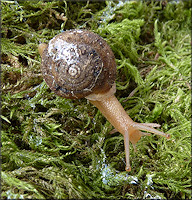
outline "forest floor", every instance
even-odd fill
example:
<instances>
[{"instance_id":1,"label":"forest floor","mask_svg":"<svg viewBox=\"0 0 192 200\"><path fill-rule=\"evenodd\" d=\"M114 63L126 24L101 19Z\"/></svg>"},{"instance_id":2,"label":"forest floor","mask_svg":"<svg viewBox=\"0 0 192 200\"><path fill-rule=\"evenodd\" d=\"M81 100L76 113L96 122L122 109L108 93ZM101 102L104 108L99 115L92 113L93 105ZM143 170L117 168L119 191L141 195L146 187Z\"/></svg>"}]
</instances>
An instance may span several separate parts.
<instances>
[{"instance_id":1,"label":"forest floor","mask_svg":"<svg viewBox=\"0 0 192 200\"><path fill-rule=\"evenodd\" d=\"M2 121L1 130L2 156L1 171L2 188L1 199L90 199L95 198L116 199L120 198L135 199L141 198L146 199L191 199L191 193L191 67L191 1L124 1L97 1L11 1L1 0L2 11L1 18L2 23L1 32L1 117ZM160 130L171 135L171 140L154 135L142 137L138 144L136 153L132 146L130 151L132 172L125 172L125 157L123 137L120 133L109 134L113 128L100 112L85 99L75 100L66 99L56 96L48 87L43 79L40 68L41 59L38 50L39 43L48 41L56 35L68 29L88 29L100 35L107 41L115 55L117 66L117 77L116 81L117 89L116 96L126 111L134 121L144 123L144 122L161 124Z\"/></svg>"}]
</instances>

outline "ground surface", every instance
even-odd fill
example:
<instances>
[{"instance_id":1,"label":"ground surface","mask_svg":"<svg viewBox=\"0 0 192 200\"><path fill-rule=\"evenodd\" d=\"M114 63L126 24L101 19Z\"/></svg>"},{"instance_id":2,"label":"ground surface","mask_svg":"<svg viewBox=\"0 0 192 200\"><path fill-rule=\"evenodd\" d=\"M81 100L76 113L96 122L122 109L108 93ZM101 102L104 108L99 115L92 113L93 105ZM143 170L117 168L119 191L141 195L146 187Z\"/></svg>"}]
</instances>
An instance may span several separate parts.
<instances>
[{"instance_id":1,"label":"ground surface","mask_svg":"<svg viewBox=\"0 0 192 200\"><path fill-rule=\"evenodd\" d=\"M31 1L7 1L3 0L1 4L2 8L2 37L1 42L2 66L1 82L2 86L1 109L2 125L1 137L2 147L2 199L30 198L35 199L55 199L120 198L164 198L191 199L191 126L190 119L191 113L190 100L191 87L190 83L191 45L190 31L191 27L191 6L190 1L179 2L155 1L149 1L145 3L132 1L128 2L115 1L99 2ZM40 57L37 49L39 42L47 42L54 36L64 30L73 28L89 29L102 36L110 45L115 55L117 64L117 89L116 96L134 121L141 122L157 123L161 124L161 130L172 135L170 140L154 135L143 137L137 144L137 152L134 152L131 145L131 158L132 172L124 172L125 164L125 155L122 135L118 133L112 135L108 134L113 128L106 120L99 111L86 100L69 100L56 96L47 86L43 80L40 69Z\"/></svg>"}]
</instances>

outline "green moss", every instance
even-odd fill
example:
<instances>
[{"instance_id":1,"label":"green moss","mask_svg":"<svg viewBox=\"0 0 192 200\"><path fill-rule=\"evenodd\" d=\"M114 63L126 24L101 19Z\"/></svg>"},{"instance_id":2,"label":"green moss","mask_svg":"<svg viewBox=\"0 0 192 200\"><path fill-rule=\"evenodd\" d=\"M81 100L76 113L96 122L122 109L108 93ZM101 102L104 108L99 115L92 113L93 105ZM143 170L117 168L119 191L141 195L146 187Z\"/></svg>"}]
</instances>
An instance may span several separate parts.
<instances>
[{"instance_id":1,"label":"green moss","mask_svg":"<svg viewBox=\"0 0 192 200\"><path fill-rule=\"evenodd\" d=\"M190 35L191 25L191 6L188 1L173 2L161 1L132 1L128 2L114 1L99 2L41 1L2 1L2 37L1 41L2 59L2 104L1 114L2 122L1 140L2 144L2 198L20 199L24 198L37 199L79 199L102 198L109 199L124 198L131 199L140 198L187 199L191 198L191 125L190 121L191 113L191 88L190 83L191 73L190 69L191 59ZM134 152L131 145L131 160L132 172L124 172L125 164L125 158L123 137L118 133L108 134L113 128L100 112L85 99L77 100L64 99L55 95L47 86L43 80L40 70L40 58L37 48L39 42L46 42L62 30L67 30L72 28L86 28L101 35L110 45L115 55L117 64L117 91L116 96L134 121L141 122L158 123L162 125L161 129L171 135L171 139L167 140L158 136L143 137L137 144L137 152Z\"/></svg>"}]
</instances>

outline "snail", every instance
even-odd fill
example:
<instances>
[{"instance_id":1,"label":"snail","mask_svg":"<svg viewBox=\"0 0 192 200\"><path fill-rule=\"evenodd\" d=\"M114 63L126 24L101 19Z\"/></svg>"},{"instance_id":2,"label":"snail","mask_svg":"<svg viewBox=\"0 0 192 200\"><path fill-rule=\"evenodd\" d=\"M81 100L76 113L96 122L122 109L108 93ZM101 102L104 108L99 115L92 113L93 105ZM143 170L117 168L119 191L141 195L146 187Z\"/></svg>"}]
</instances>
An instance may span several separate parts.
<instances>
[{"instance_id":1,"label":"snail","mask_svg":"<svg viewBox=\"0 0 192 200\"><path fill-rule=\"evenodd\" d=\"M97 107L110 123L114 126L115 130L121 133L124 137L124 142L126 166L125 171L131 171L129 155L129 141L131 142L134 148L139 139L144 135L149 135L152 133L162 136L166 138L170 138L170 135L157 130L155 127L160 127L160 125L155 123L138 123L133 121L129 116L115 96L116 88L115 80L116 78L116 68L115 57L111 49L105 40L100 36L87 30L75 29L62 32L51 39L48 44L41 43L38 48L42 60L41 63L41 70L45 81L52 91L56 94L65 98L75 99L79 99L84 97L90 101L93 105Z\"/></svg>"}]
</instances>

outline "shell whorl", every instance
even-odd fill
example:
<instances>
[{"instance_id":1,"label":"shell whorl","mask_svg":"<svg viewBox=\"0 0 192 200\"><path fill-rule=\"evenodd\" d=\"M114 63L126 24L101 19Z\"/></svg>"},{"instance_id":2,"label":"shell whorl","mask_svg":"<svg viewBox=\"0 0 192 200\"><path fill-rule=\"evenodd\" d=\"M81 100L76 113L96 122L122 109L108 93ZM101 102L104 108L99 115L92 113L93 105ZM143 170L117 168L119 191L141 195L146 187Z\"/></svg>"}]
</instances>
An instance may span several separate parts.
<instances>
[{"instance_id":1,"label":"shell whorl","mask_svg":"<svg viewBox=\"0 0 192 200\"><path fill-rule=\"evenodd\" d=\"M51 39L42 54L42 62L41 67L44 78L49 87L58 95L62 96L66 98L81 98L86 96L94 92L97 93L104 92L110 89L115 80L116 72L116 68L115 59L113 54L110 48L107 44L101 37L96 34L86 30L70 30L62 33L58 35Z\"/></svg>"}]
</instances>

